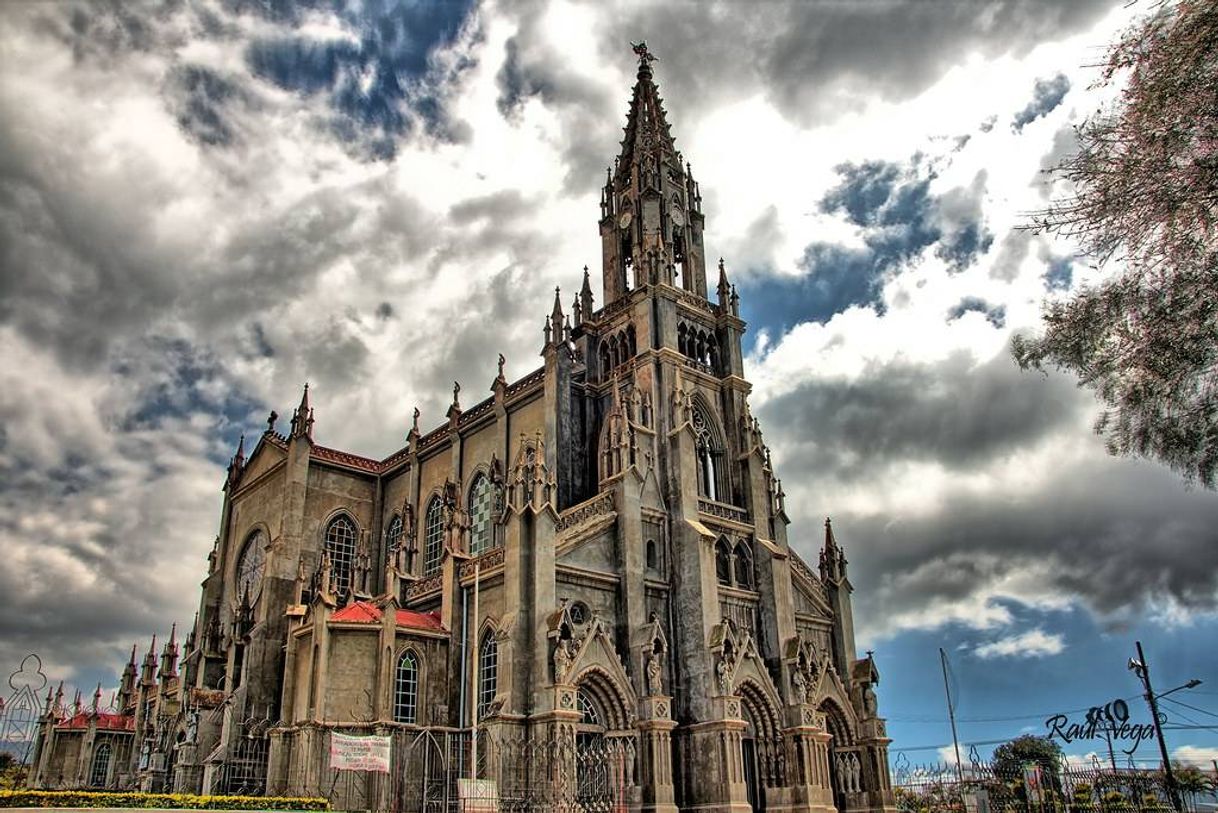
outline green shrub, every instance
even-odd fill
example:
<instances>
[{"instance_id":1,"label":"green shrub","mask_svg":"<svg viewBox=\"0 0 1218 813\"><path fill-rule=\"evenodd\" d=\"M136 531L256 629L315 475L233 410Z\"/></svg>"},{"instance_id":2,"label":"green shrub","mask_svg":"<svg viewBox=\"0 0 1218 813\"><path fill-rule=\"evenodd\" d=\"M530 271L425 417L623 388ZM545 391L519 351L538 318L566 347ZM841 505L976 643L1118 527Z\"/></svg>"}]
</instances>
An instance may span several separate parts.
<instances>
[{"instance_id":1,"label":"green shrub","mask_svg":"<svg viewBox=\"0 0 1218 813\"><path fill-rule=\"evenodd\" d=\"M151 808L318 811L329 810L329 801L323 798L232 796L181 794L160 794L128 792L49 791L41 790L0 790L0 808L28 807L43 808L69 807L78 808Z\"/></svg>"}]
</instances>

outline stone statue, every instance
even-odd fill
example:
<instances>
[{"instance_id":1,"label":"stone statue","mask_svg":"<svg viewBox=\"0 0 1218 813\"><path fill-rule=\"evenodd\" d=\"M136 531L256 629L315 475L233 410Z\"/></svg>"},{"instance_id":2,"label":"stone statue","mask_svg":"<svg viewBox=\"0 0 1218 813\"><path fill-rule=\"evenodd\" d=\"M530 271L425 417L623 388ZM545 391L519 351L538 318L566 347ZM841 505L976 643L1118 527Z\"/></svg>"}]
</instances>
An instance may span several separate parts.
<instances>
[{"instance_id":1,"label":"stone statue","mask_svg":"<svg viewBox=\"0 0 1218 813\"><path fill-rule=\"evenodd\" d=\"M857 754L851 753L848 760L848 765L850 780L850 787L852 791L857 792L861 790L860 780L861 770L861 766Z\"/></svg>"},{"instance_id":2,"label":"stone statue","mask_svg":"<svg viewBox=\"0 0 1218 813\"><path fill-rule=\"evenodd\" d=\"M866 717L873 718L877 716L878 710L878 705L876 693L871 685L867 684L864 689L863 694L864 709Z\"/></svg>"},{"instance_id":3,"label":"stone statue","mask_svg":"<svg viewBox=\"0 0 1218 813\"><path fill-rule=\"evenodd\" d=\"M504 369L506 360L504 355L501 352L498 356L498 379L504 379Z\"/></svg>"},{"instance_id":4,"label":"stone statue","mask_svg":"<svg viewBox=\"0 0 1218 813\"><path fill-rule=\"evenodd\" d=\"M731 693L731 671L732 671L728 655L723 655L716 666L716 676L721 695L727 695Z\"/></svg>"},{"instance_id":5,"label":"stone statue","mask_svg":"<svg viewBox=\"0 0 1218 813\"><path fill-rule=\"evenodd\" d=\"M573 658L570 649L570 644L568 639L560 639L556 646L553 658L554 668L554 678L556 683L562 683L564 680L571 666Z\"/></svg>"},{"instance_id":6,"label":"stone statue","mask_svg":"<svg viewBox=\"0 0 1218 813\"><path fill-rule=\"evenodd\" d=\"M808 688L807 681L802 668L797 667L793 670L792 677L792 683L794 691L794 700L798 703L802 704L807 702Z\"/></svg>"},{"instance_id":7,"label":"stone statue","mask_svg":"<svg viewBox=\"0 0 1218 813\"><path fill-rule=\"evenodd\" d=\"M659 657L654 651L649 655L646 667L646 678L648 694L652 696L658 696L663 694L662 675L662 668Z\"/></svg>"}]
</instances>

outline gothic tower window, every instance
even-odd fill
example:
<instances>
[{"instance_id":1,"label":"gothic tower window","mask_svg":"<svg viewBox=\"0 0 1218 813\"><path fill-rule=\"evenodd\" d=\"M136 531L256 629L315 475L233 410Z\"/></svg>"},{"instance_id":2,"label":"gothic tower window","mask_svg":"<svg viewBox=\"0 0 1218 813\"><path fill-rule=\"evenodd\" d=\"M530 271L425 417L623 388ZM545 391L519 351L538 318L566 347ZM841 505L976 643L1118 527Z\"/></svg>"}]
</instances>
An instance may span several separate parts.
<instances>
[{"instance_id":1,"label":"gothic tower window","mask_svg":"<svg viewBox=\"0 0 1218 813\"><path fill-rule=\"evenodd\" d=\"M104 742L98 746L94 752L90 773L89 786L94 787L106 787L109 771L112 750L109 742Z\"/></svg>"},{"instance_id":2,"label":"gothic tower window","mask_svg":"<svg viewBox=\"0 0 1218 813\"><path fill-rule=\"evenodd\" d=\"M237 564L236 579L237 599L240 600L248 595L251 605L257 600L260 594L265 563L266 536L262 529L257 529L249 535L243 547Z\"/></svg>"},{"instance_id":3,"label":"gothic tower window","mask_svg":"<svg viewBox=\"0 0 1218 813\"><path fill-rule=\"evenodd\" d=\"M492 505L492 488L488 476L480 473L475 478L470 490L469 500L471 525L470 530L470 554L476 556L495 547L493 536Z\"/></svg>"},{"instance_id":4,"label":"gothic tower window","mask_svg":"<svg viewBox=\"0 0 1218 813\"><path fill-rule=\"evenodd\" d=\"M479 658L479 684L477 714L479 720L483 719L488 713L497 692L497 669L498 665L497 642L493 630L488 630L484 636L480 649Z\"/></svg>"},{"instance_id":5,"label":"gothic tower window","mask_svg":"<svg viewBox=\"0 0 1218 813\"><path fill-rule=\"evenodd\" d=\"M734 553L735 582L737 587L749 589L754 589L753 564L751 552L746 542L742 541L736 545Z\"/></svg>"},{"instance_id":6,"label":"gothic tower window","mask_svg":"<svg viewBox=\"0 0 1218 813\"><path fill-rule=\"evenodd\" d=\"M339 593L343 593L350 587L355 554L356 531L354 522L345 514L334 518L326 529L324 551L329 555L334 582Z\"/></svg>"},{"instance_id":7,"label":"gothic tower window","mask_svg":"<svg viewBox=\"0 0 1218 813\"><path fill-rule=\"evenodd\" d=\"M712 429L712 425L701 405L695 405L692 424L696 438L695 444L698 473L698 494L712 500L719 500L721 491L721 478L720 469L722 453Z\"/></svg>"},{"instance_id":8,"label":"gothic tower window","mask_svg":"<svg viewBox=\"0 0 1218 813\"><path fill-rule=\"evenodd\" d=\"M443 507L439 497L433 497L429 503L425 516L424 529L424 563L423 576L427 577L439 572L442 560L444 527L443 518Z\"/></svg>"},{"instance_id":9,"label":"gothic tower window","mask_svg":"<svg viewBox=\"0 0 1218 813\"><path fill-rule=\"evenodd\" d=\"M415 654L410 650L406 650L401 655L397 663L395 674L393 716L394 721L400 723L413 724L417 722L418 676L418 663Z\"/></svg>"},{"instance_id":10,"label":"gothic tower window","mask_svg":"<svg viewBox=\"0 0 1218 813\"><path fill-rule=\"evenodd\" d=\"M730 548L726 539L722 537L716 542L716 573L719 583L727 585L731 585L732 575L732 558Z\"/></svg>"},{"instance_id":11,"label":"gothic tower window","mask_svg":"<svg viewBox=\"0 0 1218 813\"><path fill-rule=\"evenodd\" d=\"M646 541L645 554L646 567L653 570L658 568L657 544L653 538Z\"/></svg>"}]
</instances>

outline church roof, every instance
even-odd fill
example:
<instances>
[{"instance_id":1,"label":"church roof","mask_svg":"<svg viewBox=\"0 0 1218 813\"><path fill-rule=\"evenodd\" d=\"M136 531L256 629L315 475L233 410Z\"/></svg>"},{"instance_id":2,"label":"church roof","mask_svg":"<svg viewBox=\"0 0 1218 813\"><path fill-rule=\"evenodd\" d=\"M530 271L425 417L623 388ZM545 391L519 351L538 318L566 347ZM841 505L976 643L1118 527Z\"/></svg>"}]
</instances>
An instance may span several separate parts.
<instances>
[{"instance_id":1,"label":"church roof","mask_svg":"<svg viewBox=\"0 0 1218 813\"><path fill-rule=\"evenodd\" d=\"M58 730L87 729L95 716L98 730L123 731L134 731L135 721L133 716L106 712L100 712L95 715L91 712L80 712L56 724Z\"/></svg>"},{"instance_id":2,"label":"church roof","mask_svg":"<svg viewBox=\"0 0 1218 813\"><path fill-rule=\"evenodd\" d=\"M381 608L369 602L356 601L337 611L330 617L332 621L350 623L380 623L383 614ZM417 629L444 630L438 614L434 612L423 613L405 609L398 609L396 613L397 626Z\"/></svg>"}]
</instances>

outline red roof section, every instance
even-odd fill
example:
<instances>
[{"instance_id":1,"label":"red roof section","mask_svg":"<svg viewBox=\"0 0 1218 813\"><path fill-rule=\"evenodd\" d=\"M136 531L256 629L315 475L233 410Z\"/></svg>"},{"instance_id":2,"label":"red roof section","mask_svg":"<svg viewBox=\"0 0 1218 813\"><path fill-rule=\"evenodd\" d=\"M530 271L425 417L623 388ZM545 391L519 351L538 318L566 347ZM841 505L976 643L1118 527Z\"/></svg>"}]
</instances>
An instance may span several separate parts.
<instances>
[{"instance_id":1,"label":"red roof section","mask_svg":"<svg viewBox=\"0 0 1218 813\"><path fill-rule=\"evenodd\" d=\"M133 716L104 712L96 714L97 729L101 730L134 731L135 721ZM56 724L56 729L86 729L95 715L91 712L81 712Z\"/></svg>"},{"instance_id":2,"label":"red roof section","mask_svg":"<svg viewBox=\"0 0 1218 813\"><path fill-rule=\"evenodd\" d=\"M331 621L351 623L380 623L382 616L382 609L368 602L356 601L331 615ZM432 612L423 613L399 608L396 613L396 622L397 626L419 629L444 630L438 613Z\"/></svg>"}]
</instances>

